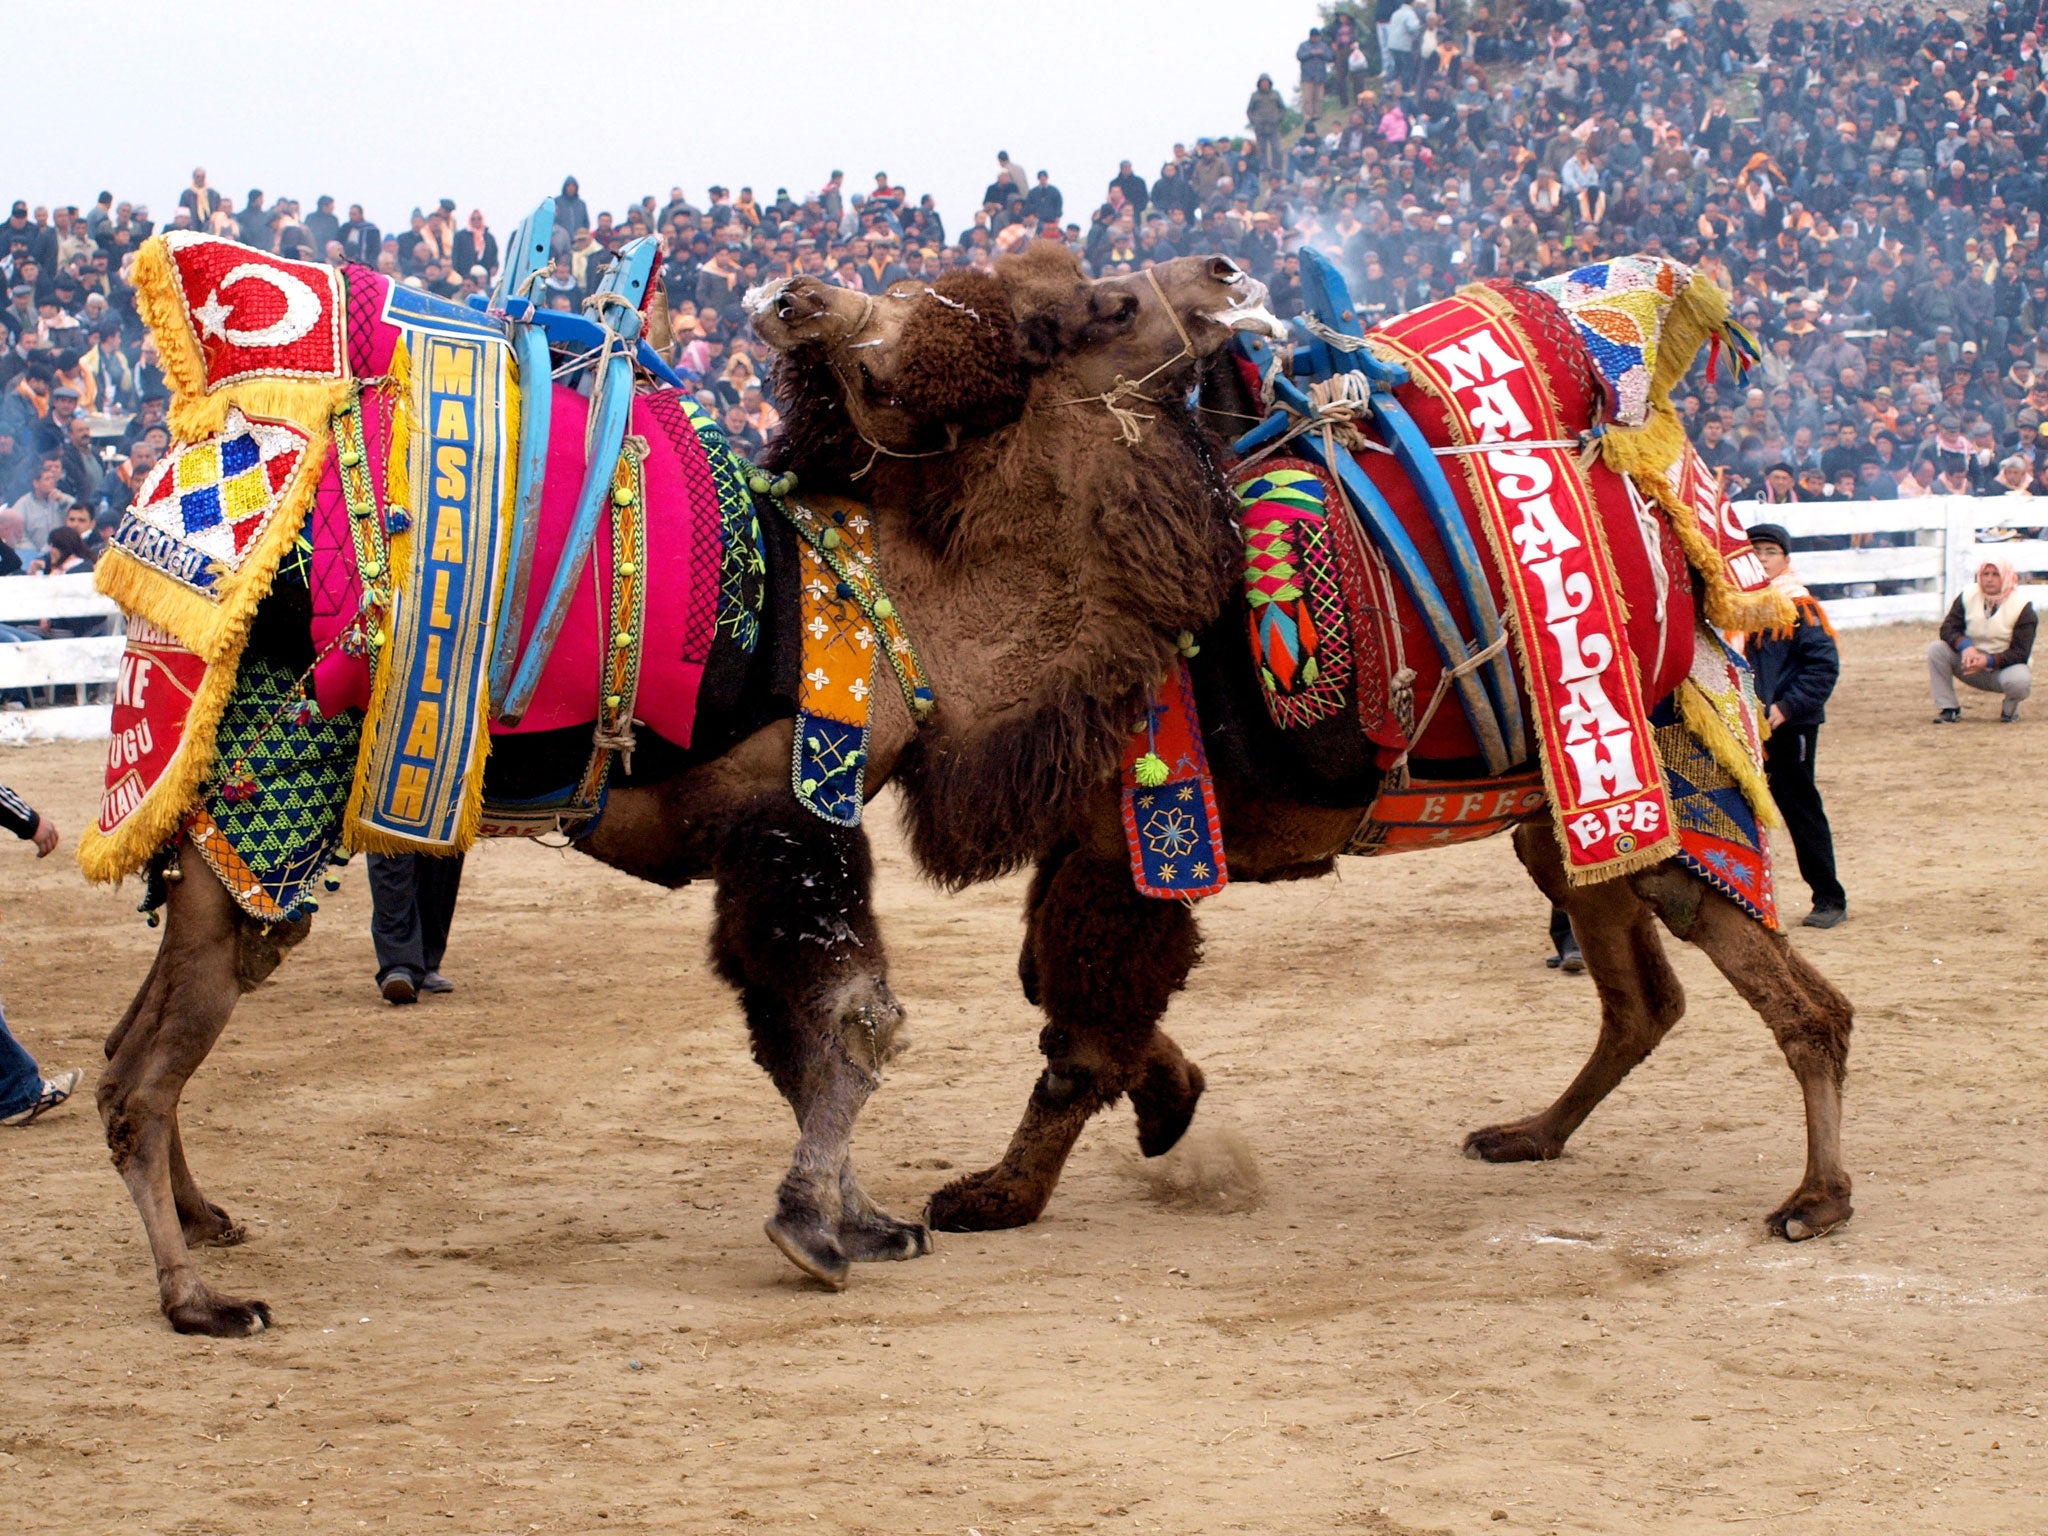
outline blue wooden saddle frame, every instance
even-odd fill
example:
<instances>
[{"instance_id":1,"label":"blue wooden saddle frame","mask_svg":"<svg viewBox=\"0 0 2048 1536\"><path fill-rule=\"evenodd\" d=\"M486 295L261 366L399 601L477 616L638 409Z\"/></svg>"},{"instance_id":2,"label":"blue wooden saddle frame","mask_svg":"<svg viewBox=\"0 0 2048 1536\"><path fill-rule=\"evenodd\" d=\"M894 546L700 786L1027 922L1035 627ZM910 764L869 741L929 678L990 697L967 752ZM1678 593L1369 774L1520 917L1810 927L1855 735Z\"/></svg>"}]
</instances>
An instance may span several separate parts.
<instances>
[{"instance_id":1,"label":"blue wooden saddle frame","mask_svg":"<svg viewBox=\"0 0 2048 1536\"><path fill-rule=\"evenodd\" d=\"M1439 539L1476 636L1466 641L1422 556L1381 493L1347 451L1328 461L1320 438L1311 432L1295 440L1302 454L1325 468L1342 488L1360 522L1414 602L1447 670L1495 646L1505 630L1481 557L1434 450L1391 390L1407 382L1407 371L1361 348L1349 350L1298 324L1292 360L1295 377L1318 381L1355 370L1369 380L1371 412L1386 447L1409 477ZM1530 755L1511 658L1504 646L1478 668L1453 678L1453 687L1491 773L1504 773ZM1274 372L1274 351L1264 339L1240 332L1234 342L1264 377L1272 377L1277 411L1233 445L1241 457L1282 436L1297 417L1316 414L1306 391L1283 372ZM1352 338L1365 335L1342 276L1321 252L1301 250L1301 291L1305 307L1328 333Z\"/></svg>"},{"instance_id":2,"label":"blue wooden saddle frame","mask_svg":"<svg viewBox=\"0 0 2048 1536\"><path fill-rule=\"evenodd\" d=\"M530 296L545 263L553 210L550 198L521 226L490 306L504 316L522 367L522 430L510 569L502 588L492 666L492 695L498 720L516 726L529 707L560 632L591 549L601 514L609 507L613 481L630 417L636 363L653 362L649 371L669 382L681 383L641 337L641 311L660 247L651 236L627 243L603 277L581 316L536 308ZM593 357L584 478L563 550L524 652L517 645L525 617L550 431L553 367L551 345L566 345L576 358Z\"/></svg>"}]
</instances>

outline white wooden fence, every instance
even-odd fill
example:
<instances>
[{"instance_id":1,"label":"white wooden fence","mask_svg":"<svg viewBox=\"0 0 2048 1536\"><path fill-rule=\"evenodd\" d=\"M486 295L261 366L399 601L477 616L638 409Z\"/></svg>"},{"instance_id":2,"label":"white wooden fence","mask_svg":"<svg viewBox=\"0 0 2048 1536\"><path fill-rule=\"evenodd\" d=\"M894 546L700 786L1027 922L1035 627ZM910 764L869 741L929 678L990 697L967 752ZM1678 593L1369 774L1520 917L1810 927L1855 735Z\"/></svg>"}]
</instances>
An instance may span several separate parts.
<instances>
[{"instance_id":1,"label":"white wooden fence","mask_svg":"<svg viewBox=\"0 0 2048 1536\"><path fill-rule=\"evenodd\" d=\"M1838 628L1897 622L1937 623L1983 559L1996 554L2012 561L2022 578L2022 590L2039 607L2048 608L2048 539L2024 539L1985 545L1977 537L1985 528L2048 525L2048 499L1930 497L1891 501L1806 503L1778 506L1742 502L1734 510L1745 526L1767 521L1782 524L1794 538L1866 534L1909 535L1910 544L1795 552L1794 564L1809 585L1822 588L1829 615ZM25 710L0 710L0 744L104 737L109 729L110 705L83 703L86 686L115 682L125 640L117 633L102 637L0 643L0 689L70 688L79 702ZM41 618L108 617L120 629L118 607L97 593L89 575L0 577L0 624L32 628ZM1859 595L1861 589L1904 584L1911 589Z\"/></svg>"},{"instance_id":2,"label":"white wooden fence","mask_svg":"<svg viewBox=\"0 0 2048 1536\"><path fill-rule=\"evenodd\" d=\"M104 737L108 734L111 706L84 703L88 686L115 681L126 640L118 633L99 637L0 642L0 689L53 688L59 698L67 687L77 702L25 710L0 710L0 744ZM24 575L0 578L0 624L31 630L44 618L108 617L120 628L118 607L95 590L91 575L49 576Z\"/></svg>"},{"instance_id":3,"label":"white wooden fence","mask_svg":"<svg viewBox=\"0 0 2048 1536\"><path fill-rule=\"evenodd\" d=\"M1984 559L1996 556L2010 560L2021 577L2021 589L2038 608L2048 607L2048 540L2026 539L1983 545L1978 536L1986 528L2048 526L2048 499L1941 497L1886 501L1797 503L1792 505L1736 504L1735 513L1746 527L1764 521L1781 524L1793 538L1866 534L1908 535L1912 542L1850 549L1794 551L1792 563L1809 587L1844 590L1821 593L1830 619L1839 628L1911 621L1936 625ZM1911 583L1911 589L1861 595L1860 588Z\"/></svg>"}]
</instances>

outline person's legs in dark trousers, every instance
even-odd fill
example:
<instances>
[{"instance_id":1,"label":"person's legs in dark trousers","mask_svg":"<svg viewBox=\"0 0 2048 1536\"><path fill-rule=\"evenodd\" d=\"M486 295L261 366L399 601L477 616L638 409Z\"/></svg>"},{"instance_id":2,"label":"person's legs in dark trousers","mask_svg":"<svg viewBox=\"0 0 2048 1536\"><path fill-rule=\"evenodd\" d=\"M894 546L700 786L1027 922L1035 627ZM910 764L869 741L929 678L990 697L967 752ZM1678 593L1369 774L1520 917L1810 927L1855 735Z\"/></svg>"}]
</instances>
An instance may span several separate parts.
<instances>
[{"instance_id":1,"label":"person's legs in dark trousers","mask_svg":"<svg viewBox=\"0 0 2048 1536\"><path fill-rule=\"evenodd\" d=\"M462 855L450 857L415 857L417 905L423 959L430 990L438 990L431 981L438 978L457 902L464 860Z\"/></svg>"},{"instance_id":2,"label":"person's legs in dark trousers","mask_svg":"<svg viewBox=\"0 0 2048 1536\"><path fill-rule=\"evenodd\" d=\"M1553 904L1549 922L1549 934L1555 953L1545 962L1549 967L1577 973L1584 969L1584 963L1568 913L1564 907Z\"/></svg>"},{"instance_id":3,"label":"person's legs in dark trousers","mask_svg":"<svg viewBox=\"0 0 2048 1536\"><path fill-rule=\"evenodd\" d=\"M1792 839L1801 876L1811 888L1815 913L1836 912L1846 909L1846 896L1837 878L1831 831L1815 780L1815 754L1818 726L1784 726L1775 729L1766 744L1765 765L1768 784Z\"/></svg>"},{"instance_id":4,"label":"person's legs in dark trousers","mask_svg":"<svg viewBox=\"0 0 2048 1536\"><path fill-rule=\"evenodd\" d=\"M373 901L372 936L378 965L377 984L391 1001L413 1001L426 970L422 929L416 891L415 856L372 853L367 854L368 877Z\"/></svg>"},{"instance_id":5,"label":"person's legs in dark trousers","mask_svg":"<svg viewBox=\"0 0 2048 1536\"><path fill-rule=\"evenodd\" d=\"M373 903L372 935L378 962L377 983L389 1001L410 1002L421 989L448 990L437 973L445 950L460 884L462 857L368 854L367 859Z\"/></svg>"}]
</instances>

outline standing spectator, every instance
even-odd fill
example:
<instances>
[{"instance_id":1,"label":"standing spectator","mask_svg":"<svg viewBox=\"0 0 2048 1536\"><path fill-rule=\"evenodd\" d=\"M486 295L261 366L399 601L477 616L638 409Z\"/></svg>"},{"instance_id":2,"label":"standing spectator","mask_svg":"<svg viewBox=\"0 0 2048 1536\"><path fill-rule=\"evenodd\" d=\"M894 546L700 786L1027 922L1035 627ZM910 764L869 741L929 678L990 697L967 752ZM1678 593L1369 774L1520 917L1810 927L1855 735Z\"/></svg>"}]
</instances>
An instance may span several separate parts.
<instances>
[{"instance_id":1,"label":"standing spectator","mask_svg":"<svg viewBox=\"0 0 2048 1536\"><path fill-rule=\"evenodd\" d=\"M1311 28L1307 38L1296 50L1300 71L1301 111L1305 124L1313 129L1319 117L1333 61L1333 49L1324 39L1320 28Z\"/></svg>"},{"instance_id":2,"label":"standing spectator","mask_svg":"<svg viewBox=\"0 0 2048 1536\"><path fill-rule=\"evenodd\" d=\"M366 219L361 204L351 204L349 210L349 218L338 230L337 238L344 260L358 265L374 267L377 263L382 243L382 236L377 226Z\"/></svg>"},{"instance_id":3,"label":"standing spectator","mask_svg":"<svg viewBox=\"0 0 2048 1536\"><path fill-rule=\"evenodd\" d=\"M1035 184L1024 200L1025 212L1038 219L1042 226L1052 227L1058 224L1063 214L1064 205L1063 197L1058 188L1050 183L1048 171L1042 169L1037 172Z\"/></svg>"},{"instance_id":4,"label":"standing spectator","mask_svg":"<svg viewBox=\"0 0 2048 1536\"><path fill-rule=\"evenodd\" d=\"M45 1079L34 1057L14 1039L0 1010L0 1126L24 1127L69 1100L82 1074L75 1068ZM0 785L0 824L21 839L32 841L39 859L47 856L59 845L58 829L4 785Z\"/></svg>"},{"instance_id":5,"label":"standing spectator","mask_svg":"<svg viewBox=\"0 0 2048 1536\"><path fill-rule=\"evenodd\" d=\"M1282 126L1286 112L1285 102L1274 87L1270 75L1261 74L1247 106L1247 120L1255 134L1260 167L1267 174L1277 175L1284 167L1284 151L1282 141Z\"/></svg>"},{"instance_id":6,"label":"standing spectator","mask_svg":"<svg viewBox=\"0 0 2048 1536\"><path fill-rule=\"evenodd\" d=\"M488 277L495 277L499 264L498 242L487 226L481 209L473 209L465 226L454 234L452 250L452 265L455 273L469 275L473 268L482 267Z\"/></svg>"},{"instance_id":7,"label":"standing spectator","mask_svg":"<svg viewBox=\"0 0 2048 1536\"><path fill-rule=\"evenodd\" d=\"M372 936L378 964L377 985L386 1001L397 1006L415 1003L420 993L447 993L455 988L440 972L460 886L464 856L388 855L369 853L367 859L373 905Z\"/></svg>"},{"instance_id":8,"label":"standing spectator","mask_svg":"<svg viewBox=\"0 0 2048 1536\"><path fill-rule=\"evenodd\" d=\"M1962 714L1954 684L1958 678L1971 688L2003 694L2000 722L2016 723L2020 705L2031 693L2030 657L2038 618L2032 604L2018 593L2018 578L2011 562L1999 556L1981 562L1974 584L1956 597L1941 625L1939 638L1928 646L1930 689L1938 711L1935 724L1958 723Z\"/></svg>"},{"instance_id":9,"label":"standing spectator","mask_svg":"<svg viewBox=\"0 0 2048 1536\"><path fill-rule=\"evenodd\" d=\"M1781 525L1760 523L1749 529L1749 539L1773 585L1793 602L1795 617L1790 629L1750 633L1744 640L1744 653L1754 670L1759 706L1765 709L1771 733L1765 747L1765 777L1792 839L1800 872L1812 891L1812 907L1802 925L1830 929L1846 918L1846 897L1837 877L1831 831L1815 778L1817 735L1839 674L1839 655L1826 613L1797 577L1789 562L1789 536Z\"/></svg>"},{"instance_id":10,"label":"standing spectator","mask_svg":"<svg viewBox=\"0 0 2048 1536\"><path fill-rule=\"evenodd\" d=\"M322 195L316 199L316 210L303 220L303 226L316 259L323 259L329 243L339 238L340 221L334 213L335 199L330 195Z\"/></svg>"},{"instance_id":11,"label":"standing spectator","mask_svg":"<svg viewBox=\"0 0 2048 1536\"><path fill-rule=\"evenodd\" d=\"M553 233L553 250L557 254L567 250L578 231L591 228L591 221L587 205L580 193L580 184L574 176L567 176L556 199Z\"/></svg>"},{"instance_id":12,"label":"standing spectator","mask_svg":"<svg viewBox=\"0 0 2048 1536\"><path fill-rule=\"evenodd\" d=\"M1132 162L1127 159L1120 162L1118 175L1110 183L1111 190L1120 191L1133 214L1141 214L1149 200L1149 189L1144 179L1134 172ZM1271 77L1262 77L1269 85Z\"/></svg>"},{"instance_id":13,"label":"standing spectator","mask_svg":"<svg viewBox=\"0 0 2048 1536\"><path fill-rule=\"evenodd\" d=\"M217 215L225 211L227 200L207 184L207 173L204 168L194 168L190 184L179 196L178 205L189 213L192 227L202 231L210 229Z\"/></svg>"},{"instance_id":14,"label":"standing spectator","mask_svg":"<svg viewBox=\"0 0 2048 1536\"><path fill-rule=\"evenodd\" d=\"M1418 54L1425 28L1423 20L1413 0L1401 0L1388 21L1382 56L1382 72L1385 79L1407 85L1414 82Z\"/></svg>"}]
</instances>

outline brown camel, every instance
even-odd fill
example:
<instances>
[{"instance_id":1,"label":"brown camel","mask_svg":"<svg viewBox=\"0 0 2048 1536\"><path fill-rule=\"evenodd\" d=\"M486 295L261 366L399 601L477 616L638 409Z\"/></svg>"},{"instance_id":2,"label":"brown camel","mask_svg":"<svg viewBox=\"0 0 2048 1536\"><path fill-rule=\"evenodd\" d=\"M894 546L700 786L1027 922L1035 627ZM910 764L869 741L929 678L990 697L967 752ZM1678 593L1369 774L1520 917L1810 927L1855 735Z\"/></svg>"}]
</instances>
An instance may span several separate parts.
<instances>
[{"instance_id":1,"label":"brown camel","mask_svg":"<svg viewBox=\"0 0 2048 1536\"><path fill-rule=\"evenodd\" d=\"M1273 323L1244 304L1256 288L1227 264L1184 258L1141 285L1089 288L1063 257L1006 259L995 274L949 277L925 303L872 305L870 335L913 358L893 378L903 406L878 406L862 418L875 441L923 452L916 420L953 421L979 433L952 462L979 465L985 494L958 499L941 518L874 499L885 580L943 704L947 732L1012 746L996 798L1043 804L1047 830L1071 819L1059 808L1090 793L1093 738L1172 656L1175 635L1214 614L1230 578L1225 549L1209 535L1229 514L1203 437L1155 431L1127 444L1115 417L1060 402L1108 392L1169 334L1194 358L1216 352L1237 323ZM855 1120L893 1050L901 1018L869 900L872 868L865 834L812 817L791 795L789 709L760 681L740 717L685 754L644 735L630 772L616 768L607 814L578 847L611 866L671 888L705 876L716 881L713 963L740 994L756 1057L795 1112L800 1133L766 1233L799 1268L836 1289L854 1261L910 1258L930 1251L926 1226L879 1211L861 1190L848 1151ZM148 1230L165 1314L178 1331L238 1337L270 1324L266 1303L221 1295L200 1278L191 1247L240 1242L244 1231L195 1184L181 1144L177 1102L236 1007L308 933L310 919L267 929L242 914L193 849L179 845L164 872L170 889L160 950L140 992L108 1039L98 1101L109 1148ZM886 783L919 731L901 697L884 686L877 696L867 792ZM267 606L251 645L309 659L303 624ZM774 525L770 580L793 592L793 536ZM1034 701L1051 693L1070 718L1065 732L1030 733ZM511 737L491 754L491 773L518 772L526 747ZM1151 1048L1161 1069L1191 1077L1168 1042ZM852 378L885 366L854 350L840 359ZM927 782L944 775L943 748L917 759ZM877 451L879 484L907 461ZM1194 571L1179 550L1203 551Z\"/></svg>"},{"instance_id":2,"label":"brown camel","mask_svg":"<svg viewBox=\"0 0 2048 1536\"><path fill-rule=\"evenodd\" d=\"M1030 651L1029 706L1001 713L942 710L897 768L915 854L934 879L960 886L1035 861L1020 968L1024 991L1048 1016L1039 1041L1047 1062L1002 1160L936 1191L926 1215L941 1230L985 1230L1026 1224L1040 1215L1087 1118L1129 1093L1145 1154L1167 1151L1187 1126L1204 1080L1157 1024L1201 954L1196 918L1188 904L1144 897L1133 888L1115 786L1133 680L1163 677L1174 623L1203 631L1194 668L1233 880L1279 881L1329 873L1380 781L1370 766L1349 780L1348 793L1305 793L1274 751L1256 691L1240 595L1218 575L1242 556L1216 448L1185 404L1200 368L1138 281L1120 278L1092 290L1138 300L1127 316L1094 300L1056 312L1071 330L1131 328L1123 377L1143 384L1099 395L1078 387L1061 409L1136 432L1130 457L1104 460L1110 471L1169 441L1208 479L1175 487L1186 508L1100 500L1119 515L1097 533L1102 560L1118 561L1132 619L1082 673ZM1701 948L1771 1028L1805 1096L1808 1163L1799 1187L1767 1218L1770 1232L1795 1240L1825 1232L1850 1216L1850 1177L1839 1155L1840 1096L1852 1017L1850 1002L1788 944L1674 862L1599 885L1568 885L1547 815L1514 831L1515 851L1542 892L1569 911L1602 1003L1595 1051L1560 1099L1537 1115L1470 1133L1467 1152L1490 1162L1556 1158L1584 1118L1677 1022L1685 1002L1651 919ZM966 411L934 412L920 388L919 317L938 307L913 283L879 303L802 278L757 300L756 329L779 349L787 428L768 453L770 467L901 510L912 548L891 542L892 568L940 583L949 567L1002 586L1003 618L1021 636L1044 630L1021 612L1020 575L984 541L1020 474L1017 426L987 429L1018 408L1015 392L993 388ZM1162 619L1145 597L1162 586L1186 592L1203 621ZM1417 778L1471 776L1459 765L1416 762ZM1038 344L1034 321L1019 328L1028 365ZM1209 402L1227 415L1248 410L1243 396ZM986 373L1007 376L992 334ZM1047 602L1065 594L1054 581L1039 588ZM1079 632L1112 640L1105 622Z\"/></svg>"}]
</instances>

